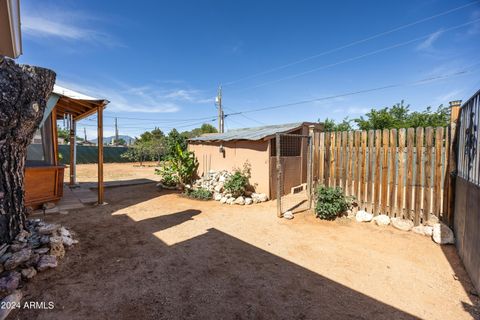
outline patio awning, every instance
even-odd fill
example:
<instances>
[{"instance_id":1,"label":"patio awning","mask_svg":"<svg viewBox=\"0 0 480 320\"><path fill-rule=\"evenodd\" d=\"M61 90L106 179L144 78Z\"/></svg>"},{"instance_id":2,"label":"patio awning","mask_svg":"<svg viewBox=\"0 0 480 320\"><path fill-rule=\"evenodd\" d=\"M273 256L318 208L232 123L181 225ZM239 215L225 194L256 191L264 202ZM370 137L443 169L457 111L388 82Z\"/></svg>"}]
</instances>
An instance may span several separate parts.
<instances>
[{"instance_id":1,"label":"patio awning","mask_svg":"<svg viewBox=\"0 0 480 320\"><path fill-rule=\"evenodd\" d=\"M68 114L72 115L74 120L77 121L96 113L99 107L105 108L109 101L105 99L92 97L57 85L55 85L50 99L58 99L56 106L56 112L57 118L63 117L64 115Z\"/></svg>"}]
</instances>

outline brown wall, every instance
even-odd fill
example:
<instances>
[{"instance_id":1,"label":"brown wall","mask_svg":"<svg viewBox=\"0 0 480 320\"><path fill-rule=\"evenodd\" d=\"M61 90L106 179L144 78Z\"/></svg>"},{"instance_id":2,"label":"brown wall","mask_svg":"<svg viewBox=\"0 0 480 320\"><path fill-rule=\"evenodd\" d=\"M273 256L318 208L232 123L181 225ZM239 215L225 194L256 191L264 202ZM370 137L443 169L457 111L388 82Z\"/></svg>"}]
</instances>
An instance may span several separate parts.
<instances>
[{"instance_id":1,"label":"brown wall","mask_svg":"<svg viewBox=\"0 0 480 320\"><path fill-rule=\"evenodd\" d=\"M454 228L456 240L456 246L460 256L462 259L466 269L469 274L472 281L477 290L480 291L480 202L480 186L474 184L460 177L456 177L455 203L454 222Z\"/></svg>"},{"instance_id":2,"label":"brown wall","mask_svg":"<svg viewBox=\"0 0 480 320\"><path fill-rule=\"evenodd\" d=\"M269 147L269 141L233 141L229 142L223 142L224 153L219 152L220 142L198 143L189 143L188 149L194 152L199 162L198 174L200 175L211 170L215 171L224 170L232 171L236 168L243 168L244 163L248 161L251 166L251 174L250 183L255 186L256 192L264 193L270 195L269 172L269 156L270 152Z\"/></svg>"}]
</instances>

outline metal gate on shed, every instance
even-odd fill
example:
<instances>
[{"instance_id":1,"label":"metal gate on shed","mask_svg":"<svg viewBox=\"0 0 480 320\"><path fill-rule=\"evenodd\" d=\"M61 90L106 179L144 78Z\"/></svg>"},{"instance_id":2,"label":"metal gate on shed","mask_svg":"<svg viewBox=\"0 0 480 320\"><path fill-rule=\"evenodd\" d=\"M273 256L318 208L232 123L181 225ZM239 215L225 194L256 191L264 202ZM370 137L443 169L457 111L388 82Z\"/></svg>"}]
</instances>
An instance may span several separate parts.
<instances>
[{"instance_id":1,"label":"metal gate on shed","mask_svg":"<svg viewBox=\"0 0 480 320\"><path fill-rule=\"evenodd\" d=\"M295 213L311 209L311 195L312 150L311 137L307 135L276 133L275 144L272 144L272 153L276 158L276 187L277 209L277 216L282 217L285 212L289 211Z\"/></svg>"}]
</instances>

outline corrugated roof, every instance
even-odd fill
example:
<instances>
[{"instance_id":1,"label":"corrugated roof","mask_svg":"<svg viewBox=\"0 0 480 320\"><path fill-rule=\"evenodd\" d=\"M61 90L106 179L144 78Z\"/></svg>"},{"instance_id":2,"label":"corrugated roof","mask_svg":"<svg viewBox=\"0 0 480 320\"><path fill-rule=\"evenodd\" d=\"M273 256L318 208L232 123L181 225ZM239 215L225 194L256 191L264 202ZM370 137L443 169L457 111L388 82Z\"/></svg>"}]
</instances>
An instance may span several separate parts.
<instances>
[{"instance_id":1,"label":"corrugated roof","mask_svg":"<svg viewBox=\"0 0 480 320\"><path fill-rule=\"evenodd\" d=\"M91 101L105 101L106 99L92 97L73 90L55 84L53 89L53 93L58 95L67 97L73 99Z\"/></svg>"},{"instance_id":2,"label":"corrugated roof","mask_svg":"<svg viewBox=\"0 0 480 320\"><path fill-rule=\"evenodd\" d=\"M260 140L276 134L277 133L285 133L293 131L301 127L305 122L296 122L298 123L293 123L274 125L265 126L249 128L243 128L239 129L231 130L225 133L208 134L208 135L192 138L188 141L222 141L245 140Z\"/></svg>"}]
</instances>

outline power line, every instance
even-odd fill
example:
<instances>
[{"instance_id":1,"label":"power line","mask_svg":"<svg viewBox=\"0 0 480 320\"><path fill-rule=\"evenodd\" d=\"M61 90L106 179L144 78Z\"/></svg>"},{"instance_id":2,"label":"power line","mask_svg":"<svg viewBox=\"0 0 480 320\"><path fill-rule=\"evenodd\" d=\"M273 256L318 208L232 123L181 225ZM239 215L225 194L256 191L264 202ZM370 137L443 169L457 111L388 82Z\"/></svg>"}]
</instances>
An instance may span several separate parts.
<instances>
[{"instance_id":1,"label":"power line","mask_svg":"<svg viewBox=\"0 0 480 320\"><path fill-rule=\"evenodd\" d=\"M337 62L333 63L310 69L305 71L281 78L264 82L254 86L245 88L240 90L235 90L235 92L242 92L282 81L295 78L317 71L349 62L353 61L385 51L389 50L410 44L421 40L426 39L437 33L438 32L434 32L429 34L413 39L379 49L360 55ZM480 18L449 28L442 30L441 33L454 30L480 21Z\"/></svg>"},{"instance_id":2,"label":"power line","mask_svg":"<svg viewBox=\"0 0 480 320\"><path fill-rule=\"evenodd\" d=\"M262 107L251 109L245 111L227 114L225 115L228 116L237 115L275 109L298 105L314 102L355 95L377 91L403 86L421 84L433 81L446 79L452 77L461 75L473 72L473 70L463 70L461 71L444 75L430 77L411 82L400 83L383 86L374 88L361 90L350 92L329 96L311 99L298 101L285 104L278 105L266 107ZM478 62L469 67L477 66Z\"/></svg>"},{"instance_id":3,"label":"power line","mask_svg":"<svg viewBox=\"0 0 480 320\"><path fill-rule=\"evenodd\" d=\"M281 70L288 67L301 63L326 55L363 43L392 33L396 32L421 23L437 18L462 9L479 3L479 1L475 1L470 3L445 11L441 13L424 18L401 26L361 39L326 51L304 58L270 69L263 71L247 76L238 79L233 81L227 82L223 85L229 86L239 82L277 71Z\"/></svg>"}]
</instances>

